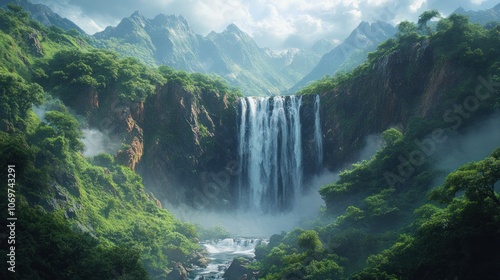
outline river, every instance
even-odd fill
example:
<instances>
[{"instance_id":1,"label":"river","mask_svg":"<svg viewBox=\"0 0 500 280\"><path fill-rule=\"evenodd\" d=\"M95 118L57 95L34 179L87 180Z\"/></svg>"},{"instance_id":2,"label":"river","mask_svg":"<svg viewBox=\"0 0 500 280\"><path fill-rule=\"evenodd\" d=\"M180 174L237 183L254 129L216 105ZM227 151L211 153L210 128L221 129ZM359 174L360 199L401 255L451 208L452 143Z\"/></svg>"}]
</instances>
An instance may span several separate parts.
<instances>
[{"instance_id":1,"label":"river","mask_svg":"<svg viewBox=\"0 0 500 280\"><path fill-rule=\"evenodd\" d=\"M231 263L234 258L241 257L253 258L255 255L255 247L263 242L267 242L267 239L257 238L227 238L227 239L208 241L202 242L202 245L206 248L210 262L206 268L197 268L191 271L189 275L190 279L195 280L224 279L223 277L224 273Z\"/></svg>"}]
</instances>

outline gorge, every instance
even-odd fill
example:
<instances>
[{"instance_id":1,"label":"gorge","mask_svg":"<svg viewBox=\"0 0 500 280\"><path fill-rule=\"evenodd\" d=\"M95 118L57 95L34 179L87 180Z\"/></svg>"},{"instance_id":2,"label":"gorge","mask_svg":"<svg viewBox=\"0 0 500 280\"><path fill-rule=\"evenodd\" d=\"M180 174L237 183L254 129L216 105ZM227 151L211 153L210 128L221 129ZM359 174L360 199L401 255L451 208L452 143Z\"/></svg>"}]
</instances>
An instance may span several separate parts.
<instances>
[{"instance_id":1,"label":"gorge","mask_svg":"<svg viewBox=\"0 0 500 280\"><path fill-rule=\"evenodd\" d=\"M166 66L150 67L135 59L92 46L93 38L36 23L20 6L10 5L0 10L0 43L5 51L0 59L0 167L17 177L0 172L5 190L0 206L6 209L16 202L16 258L22 271L13 279L178 279L220 277L235 256L240 255L233 263L241 270L233 278L284 279L498 279L500 202L499 96L500 77L500 25L493 23L483 26L470 23L466 16L454 14L439 20L436 28L409 22L400 23L395 37L382 43L354 71L320 79L291 96L249 97L217 76L185 72ZM369 153L359 152L374 137L382 142ZM10 252L1 247L0 252L4 257ZM437 13L432 11L423 14L426 18ZM238 32L233 26L226 33Z\"/></svg>"}]
</instances>

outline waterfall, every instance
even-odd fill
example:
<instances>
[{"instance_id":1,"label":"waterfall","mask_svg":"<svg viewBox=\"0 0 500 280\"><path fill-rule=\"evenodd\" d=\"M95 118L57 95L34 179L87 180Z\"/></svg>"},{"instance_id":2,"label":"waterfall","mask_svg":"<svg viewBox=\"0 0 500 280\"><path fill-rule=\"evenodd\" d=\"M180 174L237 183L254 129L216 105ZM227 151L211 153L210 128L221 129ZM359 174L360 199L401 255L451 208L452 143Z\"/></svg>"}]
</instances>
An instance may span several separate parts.
<instances>
[{"instance_id":1,"label":"waterfall","mask_svg":"<svg viewBox=\"0 0 500 280\"><path fill-rule=\"evenodd\" d=\"M316 156L317 165L318 169L316 169L320 172L322 168L323 164L323 140L321 124L320 119L320 96L316 94L315 98L314 107L315 116L314 121L314 137Z\"/></svg>"},{"instance_id":2,"label":"waterfall","mask_svg":"<svg viewBox=\"0 0 500 280\"><path fill-rule=\"evenodd\" d=\"M298 96L277 96L272 98L256 97L248 97L239 99L239 162L241 169L238 185L238 197L240 209L271 213L289 210L295 198L301 194L303 183L303 152L301 115L302 97ZM322 148L321 129L319 119L319 96L314 103L315 115L314 129L316 146L317 161L322 162Z\"/></svg>"}]
</instances>

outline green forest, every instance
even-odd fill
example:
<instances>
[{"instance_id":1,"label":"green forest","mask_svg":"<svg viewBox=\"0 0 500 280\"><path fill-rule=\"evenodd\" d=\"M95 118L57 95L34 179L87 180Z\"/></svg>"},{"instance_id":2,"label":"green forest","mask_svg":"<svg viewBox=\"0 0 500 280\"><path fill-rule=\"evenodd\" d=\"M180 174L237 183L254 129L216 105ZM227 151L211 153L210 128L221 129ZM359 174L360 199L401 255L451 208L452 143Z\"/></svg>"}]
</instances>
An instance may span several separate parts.
<instances>
[{"instance_id":1,"label":"green forest","mask_svg":"<svg viewBox=\"0 0 500 280\"><path fill-rule=\"evenodd\" d=\"M448 139L458 135L461 130L498 110L500 73L500 28L498 24L486 28L469 22L466 16L454 15L440 20L433 31L426 24L438 11L430 11L421 15L418 23L405 22L399 23L397 36L381 44L375 52L369 54L367 61L351 72L325 78L306 87L298 94L311 94L324 93L323 97L334 99L332 111L342 112L345 97L336 95L336 90L373 74L376 62L391 52L409 53L416 43L424 42L432 49L438 63L452 62L455 67L467 69L467 78L453 91L448 92L433 116L426 118L412 117L403 131L392 128L380 134L386 144L371 159L356 163L339 174L339 180L321 188L320 193L326 204L322 215L314 222L318 225L309 230L298 229L271 236L270 244L257 247L256 256L258 262L250 265L261 272L262 279L495 279L500 277L500 238L500 216L498 183L500 172L498 162L500 150L496 149L483 160L469 163L446 175L434 164L438 161L437 149L442 149ZM443 117L442 112L456 104L462 104L469 99L477 100L477 106L471 107L466 116L458 115L452 120ZM479 77L488 77L490 88L477 87ZM411 66L405 76L409 81L419 74ZM343 112L345 129L350 129L349 112ZM435 186L435 179L445 175L443 185ZM374 94L363 98L377 98ZM365 121L367 130L371 122ZM371 99L368 104L377 102Z\"/></svg>"},{"instance_id":2,"label":"green forest","mask_svg":"<svg viewBox=\"0 0 500 280\"><path fill-rule=\"evenodd\" d=\"M116 96L123 104L140 104L166 86L181 88L193 94L194 104L202 102L199 96L210 98L214 93L228 104L234 104L242 93L217 76L181 71L165 66L153 68L138 60L94 47L93 39L74 30L65 31L55 26L47 27L31 19L28 13L15 4L0 10L0 176L2 182L1 209L9 209L8 202L15 202L16 227L15 244L16 274L3 269L1 279L14 279L165 279L179 263L187 268L207 262L201 240L228 237L227 231L219 226L209 229L181 221L161 206L161 202L144 186L142 177L112 154L105 153L84 157L83 130L93 118L105 117L103 112L84 105L89 96L98 95L100 105L112 103ZM440 14L434 10L423 13L416 23L404 21L399 24L397 35L378 46L377 50L368 55L368 60L350 72L326 77L301 90L298 95L320 94L328 108L322 115L335 114L340 120L337 130L348 132L355 129L370 131L379 116L368 114L359 126L346 105L350 102L377 104L378 94L368 94L359 98L339 92L373 76L382 60L392 53L411 54L419 44L427 47L435 63L452 65L464 78L451 89L443 92L439 102L425 117L413 115L407 119L406 126L386 129L380 135L385 144L370 159L357 162L340 171L338 180L322 187L319 192L325 203L320 215L300 228L271 235L269 243L256 246L255 261L240 259L248 271L257 273L259 279L500 279L500 146L483 159L468 163L449 173L442 170L435 164L447 141L500 110L500 24L491 24L486 27L470 23L467 17L454 14L431 25L430 21ZM412 84L420 69L409 66L402 75L405 83ZM211 138L211 130L200 121L200 143ZM404 92L407 103L414 103L419 98ZM1 246L0 255L5 256L12 252L9 246ZM10 173L15 173L15 185L6 185ZM131 148L125 140L117 154ZM2 220L7 221L9 212L2 210ZM42 117L33 108L44 108ZM8 188L15 190L10 197Z\"/></svg>"},{"instance_id":3,"label":"green forest","mask_svg":"<svg viewBox=\"0 0 500 280\"><path fill-rule=\"evenodd\" d=\"M15 165L15 208L18 220L16 230L16 267L20 273L14 274L14 279L162 279L175 262L195 263L201 259L200 235L195 226L180 221L156 203L157 199L144 189L141 177L130 169L115 162L111 154L101 154L87 158L83 156L82 126L66 104L74 104L75 95L87 88L96 88L103 96L118 87L122 100L144 100L148 95L155 94L156 87L169 81L188 87L221 91L233 96L238 94L219 78L176 71L167 67L152 69L131 58L120 58L117 54L92 48L83 36L55 28L49 28L29 19L28 14L12 4L7 11L0 9L0 41L2 45L2 58L0 62L1 114L0 146L2 181L7 182L7 170L9 165ZM7 185L2 183L2 209L7 209ZM31 108L44 104L46 111L41 120ZM2 270L2 279L9 279L8 270ZM3 246L0 253L5 256L10 252ZM2 211L2 217L6 220L8 211ZM204 229L203 234L214 234Z\"/></svg>"}]
</instances>

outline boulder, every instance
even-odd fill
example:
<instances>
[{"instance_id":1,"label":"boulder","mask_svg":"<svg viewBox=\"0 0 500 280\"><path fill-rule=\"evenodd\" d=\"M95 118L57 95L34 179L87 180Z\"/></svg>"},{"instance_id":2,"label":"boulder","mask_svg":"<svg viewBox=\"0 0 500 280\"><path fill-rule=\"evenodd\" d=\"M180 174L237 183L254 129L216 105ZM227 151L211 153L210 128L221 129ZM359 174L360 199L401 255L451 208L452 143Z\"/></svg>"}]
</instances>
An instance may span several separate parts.
<instances>
[{"instance_id":1,"label":"boulder","mask_svg":"<svg viewBox=\"0 0 500 280\"><path fill-rule=\"evenodd\" d=\"M174 263L174 267L172 271L169 273L168 274L166 279L169 280L188 280L188 273L186 269L181 263Z\"/></svg>"},{"instance_id":2,"label":"boulder","mask_svg":"<svg viewBox=\"0 0 500 280\"><path fill-rule=\"evenodd\" d=\"M250 264L250 260L243 258L235 258L229 267L224 274L224 279L229 280L253 280L257 279L258 272L248 268L247 266Z\"/></svg>"}]
</instances>

